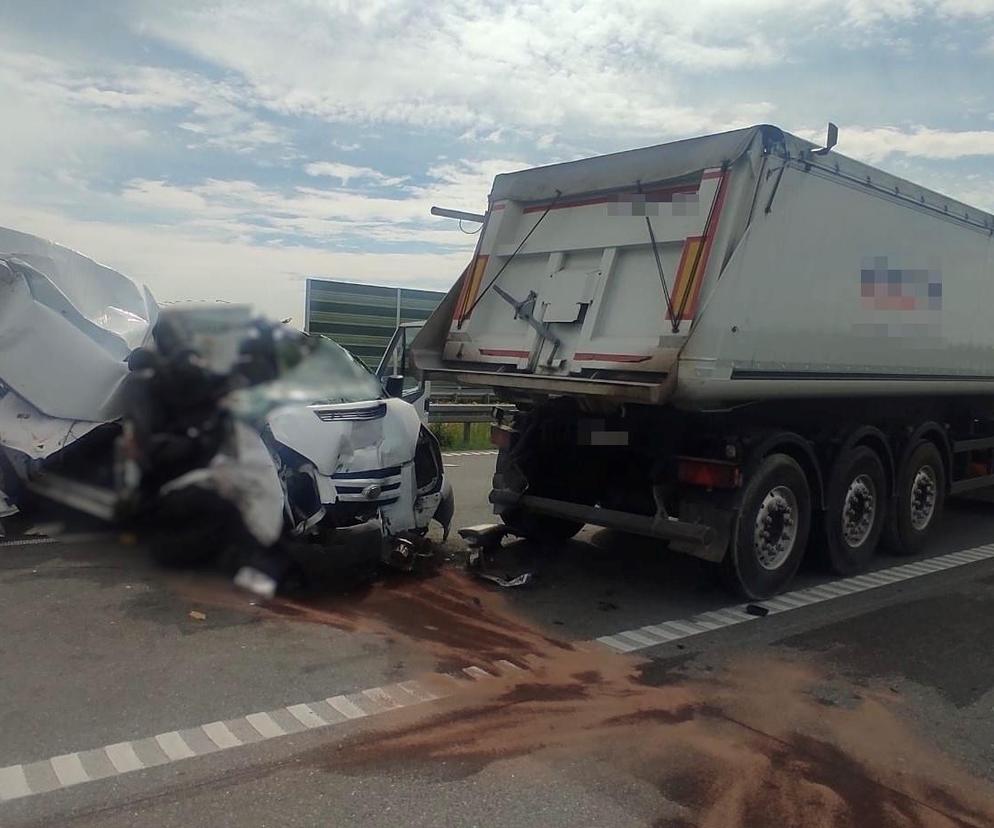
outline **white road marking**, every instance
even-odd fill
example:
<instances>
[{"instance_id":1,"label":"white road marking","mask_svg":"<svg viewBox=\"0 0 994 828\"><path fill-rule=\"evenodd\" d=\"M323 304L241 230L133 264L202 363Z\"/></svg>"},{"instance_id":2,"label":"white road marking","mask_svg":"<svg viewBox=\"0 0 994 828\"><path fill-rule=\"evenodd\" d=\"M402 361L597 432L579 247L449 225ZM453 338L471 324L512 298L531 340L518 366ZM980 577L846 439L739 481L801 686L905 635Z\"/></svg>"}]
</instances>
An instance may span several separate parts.
<instances>
[{"instance_id":1,"label":"white road marking","mask_svg":"<svg viewBox=\"0 0 994 828\"><path fill-rule=\"evenodd\" d=\"M325 699L325 702L348 719L355 719L363 717L368 714L348 699L343 694Z\"/></svg>"},{"instance_id":2,"label":"white road marking","mask_svg":"<svg viewBox=\"0 0 994 828\"><path fill-rule=\"evenodd\" d=\"M252 727L264 738L274 738L280 736L285 735L285 730L271 718L268 713L261 712L259 713L248 714L245 718Z\"/></svg>"},{"instance_id":3,"label":"white road marking","mask_svg":"<svg viewBox=\"0 0 994 828\"><path fill-rule=\"evenodd\" d=\"M91 532L89 533L72 533L51 536L41 535L26 535L0 540L0 547L24 546L31 545L60 543L64 544L98 542L116 539L121 535L116 532Z\"/></svg>"},{"instance_id":4,"label":"white road marking","mask_svg":"<svg viewBox=\"0 0 994 828\"><path fill-rule=\"evenodd\" d=\"M130 742L122 742L105 747L104 751L114 768L120 773L141 769L145 767L144 763L140 760Z\"/></svg>"},{"instance_id":5,"label":"white road marking","mask_svg":"<svg viewBox=\"0 0 994 828\"><path fill-rule=\"evenodd\" d=\"M654 638L644 634L638 630L628 630L621 634L627 639L631 639L637 644L644 646L653 646L660 642L658 638Z\"/></svg>"},{"instance_id":6,"label":"white road marking","mask_svg":"<svg viewBox=\"0 0 994 828\"><path fill-rule=\"evenodd\" d=\"M329 728L357 719L384 714L390 711L434 701L445 697L447 693L428 689L423 681L412 680L359 691L353 698L369 700L370 711L365 710L345 695L336 695L317 702L290 705L282 709L308 729ZM224 721L215 721L188 730L189 742L176 730L154 736L155 741L171 763L213 752L217 749L231 749L245 744ZM47 762L61 788L92 781L77 752L52 757ZM0 768L0 802L46 792L46 790L33 791L23 763ZM117 775L144 769L146 765L134 750L134 742L120 742L102 747L103 751ZM235 726L251 728L265 740L287 736L287 732L268 712L255 712L238 719L228 720ZM325 704L342 717L336 721L326 720L315 709L321 710ZM439 673L432 676L436 680L453 679L451 674ZM488 678L494 677L480 668L472 668ZM331 711L326 709L325 716L331 716ZM198 738L198 732L207 738Z\"/></svg>"},{"instance_id":7,"label":"white road marking","mask_svg":"<svg viewBox=\"0 0 994 828\"><path fill-rule=\"evenodd\" d=\"M463 668L462 672L463 672L470 677L477 680L494 678L494 676L481 668L474 666L470 666Z\"/></svg>"},{"instance_id":8,"label":"white road marking","mask_svg":"<svg viewBox=\"0 0 994 828\"><path fill-rule=\"evenodd\" d=\"M366 689L362 691L362 695L370 700L380 708L390 709L402 707L404 703L393 697L382 687Z\"/></svg>"},{"instance_id":9,"label":"white road marking","mask_svg":"<svg viewBox=\"0 0 994 828\"><path fill-rule=\"evenodd\" d=\"M155 739L159 746L171 761L177 761L182 759L191 758L196 755L177 731L174 731L157 735Z\"/></svg>"},{"instance_id":10,"label":"white road marking","mask_svg":"<svg viewBox=\"0 0 994 828\"><path fill-rule=\"evenodd\" d=\"M220 749L224 749L238 746L242 744L241 740L236 737L224 723L220 721L214 722L202 725L201 729L208 738Z\"/></svg>"},{"instance_id":11,"label":"white road marking","mask_svg":"<svg viewBox=\"0 0 994 828\"><path fill-rule=\"evenodd\" d=\"M10 767L0 769L0 802L30 795L31 793L22 765L18 764Z\"/></svg>"},{"instance_id":12,"label":"white road marking","mask_svg":"<svg viewBox=\"0 0 994 828\"><path fill-rule=\"evenodd\" d=\"M632 630L626 630L599 637L596 641L618 652L626 653L657 646L710 631L716 621L721 626L758 620L766 615L778 614L946 570L972 563L994 558L994 544L979 547L830 582L820 585L783 594L772 599L710 611L688 619L670 620ZM749 614L746 608L753 605L765 609L766 613Z\"/></svg>"},{"instance_id":13,"label":"white road marking","mask_svg":"<svg viewBox=\"0 0 994 828\"><path fill-rule=\"evenodd\" d=\"M412 680L397 683L399 686L414 698L420 701L430 701L440 697L426 688L419 682Z\"/></svg>"},{"instance_id":14,"label":"white road marking","mask_svg":"<svg viewBox=\"0 0 994 828\"><path fill-rule=\"evenodd\" d=\"M494 456L498 454L498 450L468 450L464 451L441 452L443 457L478 456Z\"/></svg>"},{"instance_id":15,"label":"white road marking","mask_svg":"<svg viewBox=\"0 0 994 828\"><path fill-rule=\"evenodd\" d=\"M60 784L64 787L89 781L89 776L76 752L53 757L50 761L51 766Z\"/></svg>"},{"instance_id":16,"label":"white road marking","mask_svg":"<svg viewBox=\"0 0 994 828\"><path fill-rule=\"evenodd\" d=\"M44 537L21 537L0 541L0 547L9 547L57 543L59 539Z\"/></svg>"},{"instance_id":17,"label":"white road marking","mask_svg":"<svg viewBox=\"0 0 994 828\"><path fill-rule=\"evenodd\" d=\"M296 704L285 708L296 720L309 729L326 726L328 723L305 704Z\"/></svg>"}]
</instances>

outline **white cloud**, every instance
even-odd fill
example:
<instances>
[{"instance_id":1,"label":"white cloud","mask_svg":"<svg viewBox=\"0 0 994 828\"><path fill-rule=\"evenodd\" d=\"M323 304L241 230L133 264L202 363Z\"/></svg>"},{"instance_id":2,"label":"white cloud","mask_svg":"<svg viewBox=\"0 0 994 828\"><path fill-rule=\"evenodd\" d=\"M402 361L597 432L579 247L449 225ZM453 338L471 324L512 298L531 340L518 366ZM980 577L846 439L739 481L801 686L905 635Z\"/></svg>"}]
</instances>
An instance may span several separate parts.
<instances>
[{"instance_id":1,"label":"white cloud","mask_svg":"<svg viewBox=\"0 0 994 828\"><path fill-rule=\"evenodd\" d=\"M953 131L929 128L922 126L903 128L887 126L870 128L866 127L841 125L838 150L843 153L871 163L875 163L895 155L907 156L924 159L943 160L983 156L994 156L994 130L975 130ZM797 130L799 135L815 142L823 141L824 133L820 130Z\"/></svg>"},{"instance_id":2,"label":"white cloud","mask_svg":"<svg viewBox=\"0 0 994 828\"><path fill-rule=\"evenodd\" d=\"M351 180L364 180L387 186L394 186L400 184L409 179L409 176L395 177L388 176L377 170L368 167L358 166L337 162L322 161L310 163L305 166L305 172L312 177L325 176L339 179L342 185L346 186Z\"/></svg>"},{"instance_id":3,"label":"white cloud","mask_svg":"<svg viewBox=\"0 0 994 828\"><path fill-rule=\"evenodd\" d=\"M565 125L602 133L606 131L674 135L739 125L772 108L760 99L732 104L696 99L674 80L674 70L705 73L779 63L785 59L786 39L765 34L769 27L756 25L756 15L727 0L714 0L691 12L647 0L621 5L606 0L575 5L549 0L494 7L466 2L429 5L408 1L387 4L321 5L300 1L265 8L225 1L208 7L179 4L141 19L142 28L245 79L256 99L278 112L316 116L335 122L403 124L429 128L451 127L499 140L503 128L541 135ZM762 0L758 11L790 9L783 0Z\"/></svg>"},{"instance_id":4,"label":"white cloud","mask_svg":"<svg viewBox=\"0 0 994 828\"><path fill-rule=\"evenodd\" d=\"M119 197L136 211L135 220L174 223L190 232L230 239L281 239L291 244L318 246L345 246L378 243L396 245L428 244L440 249L471 251L473 240L454 223L429 216L431 205L478 210L484 209L494 175L529 165L522 161L493 159L481 162L463 160L440 163L426 171L426 184L401 187L395 196L379 196L344 188L295 187L282 190L243 180L208 179L194 184L180 185L161 180L134 179L126 183ZM317 174L349 177L360 167L343 170L318 168Z\"/></svg>"},{"instance_id":5,"label":"white cloud","mask_svg":"<svg viewBox=\"0 0 994 828\"><path fill-rule=\"evenodd\" d=\"M147 131L117 110L98 111L81 107L73 99L73 92L62 83L65 66L45 56L3 48L4 42L0 38L0 111L3 115L3 132L0 153L0 183L8 194L39 186L36 175L51 176L62 183L65 196L73 190L64 186L67 181L78 181L98 169L114 154L143 145L148 139Z\"/></svg>"},{"instance_id":6,"label":"white cloud","mask_svg":"<svg viewBox=\"0 0 994 828\"><path fill-rule=\"evenodd\" d=\"M911 41L892 32L894 25L928 18L931 23L981 17L993 0L813 0L799 5L791 0L709 0L680 4L652 0L565 2L561 0L515 0L495 5L459 0L427 5L417 0L355 4L292 0L263 9L232 0L210 4L174 2L168 10L141 18L145 30L243 77L257 99L279 112L317 116L334 122L388 123L458 130L472 140L500 140L503 130L518 130L534 137L558 130L583 129L586 133L671 136L729 128L768 116L772 109L757 85L748 97L718 101L694 93L695 77L802 62L809 44L830 33L842 43L911 54Z\"/></svg>"},{"instance_id":7,"label":"white cloud","mask_svg":"<svg viewBox=\"0 0 994 828\"><path fill-rule=\"evenodd\" d=\"M234 106L222 101L215 101L208 105L202 104L195 108L191 119L177 124L178 128L200 137L204 145L244 153L251 152L262 146L290 147L292 143L291 130L260 119Z\"/></svg>"},{"instance_id":8,"label":"white cloud","mask_svg":"<svg viewBox=\"0 0 994 828\"><path fill-rule=\"evenodd\" d=\"M980 17L994 13L994 0L937 0L937 9L941 13L959 17Z\"/></svg>"},{"instance_id":9,"label":"white cloud","mask_svg":"<svg viewBox=\"0 0 994 828\"><path fill-rule=\"evenodd\" d=\"M248 112L254 103L251 93L237 83L211 81L193 72L138 65L89 67L85 69L36 53L18 51L15 47L3 48L10 38L0 39L0 88L5 87L10 95L31 98L36 106L43 105L53 112L50 122L71 128L76 121L95 121L112 116L111 124L122 124L128 115L184 109L190 114L177 127L199 138L199 143L244 153L265 145L289 145L290 132ZM66 118L54 118L55 110L60 110ZM8 98L7 105L12 107L13 100Z\"/></svg>"},{"instance_id":10,"label":"white cloud","mask_svg":"<svg viewBox=\"0 0 994 828\"><path fill-rule=\"evenodd\" d=\"M492 158L482 161L457 160L440 162L429 168L428 175L433 181L432 185L419 188L418 193L424 202L455 209L464 209L472 211L482 211L486 209L488 196L494 178L499 174L526 168L533 165L521 159Z\"/></svg>"},{"instance_id":11,"label":"white cloud","mask_svg":"<svg viewBox=\"0 0 994 828\"><path fill-rule=\"evenodd\" d=\"M299 325L303 320L303 278L314 276L446 290L454 283L469 257L466 252L430 253L390 253L336 252L292 245L274 246L242 240L217 239L192 232L189 228L167 224L152 226L74 220L50 211L35 210L0 202L0 224L59 241L123 272L137 282L147 284L160 301L217 300L249 303L276 319L292 316Z\"/></svg>"}]
</instances>

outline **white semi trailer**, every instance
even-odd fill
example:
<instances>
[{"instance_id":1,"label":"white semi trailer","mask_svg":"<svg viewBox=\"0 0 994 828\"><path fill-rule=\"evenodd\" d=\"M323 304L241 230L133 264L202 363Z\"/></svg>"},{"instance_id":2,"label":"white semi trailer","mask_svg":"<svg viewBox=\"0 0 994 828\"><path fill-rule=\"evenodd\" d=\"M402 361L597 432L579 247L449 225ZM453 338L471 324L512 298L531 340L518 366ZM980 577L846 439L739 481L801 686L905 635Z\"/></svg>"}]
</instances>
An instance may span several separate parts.
<instances>
[{"instance_id":1,"label":"white semi trailer","mask_svg":"<svg viewBox=\"0 0 994 828\"><path fill-rule=\"evenodd\" d=\"M900 554L920 551L939 520L946 496L994 485L994 216L766 125L497 176L472 261L413 344L414 362L426 376L490 387L519 412L494 430L500 450L490 501L515 534L544 540L571 537L585 522L667 540L670 547L720 564L730 583L750 599L771 595L789 584L807 548L821 552L836 571L847 574L865 567L881 542Z\"/></svg>"}]
</instances>

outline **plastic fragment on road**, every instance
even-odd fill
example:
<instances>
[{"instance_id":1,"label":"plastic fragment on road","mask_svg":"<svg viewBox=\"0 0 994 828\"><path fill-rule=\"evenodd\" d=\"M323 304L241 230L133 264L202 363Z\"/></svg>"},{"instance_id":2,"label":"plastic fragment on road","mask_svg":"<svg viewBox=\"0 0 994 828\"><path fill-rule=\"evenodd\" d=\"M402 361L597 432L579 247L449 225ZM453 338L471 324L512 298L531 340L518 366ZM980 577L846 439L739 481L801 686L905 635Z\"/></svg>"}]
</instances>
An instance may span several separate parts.
<instances>
[{"instance_id":1,"label":"plastic fragment on road","mask_svg":"<svg viewBox=\"0 0 994 828\"><path fill-rule=\"evenodd\" d=\"M260 570L250 566L244 566L235 574L234 584L238 587L265 599L271 599L275 596L278 584L276 580Z\"/></svg>"},{"instance_id":2,"label":"plastic fragment on road","mask_svg":"<svg viewBox=\"0 0 994 828\"><path fill-rule=\"evenodd\" d=\"M195 610L191 610L188 614L191 619L199 621L204 621L207 617L205 613Z\"/></svg>"},{"instance_id":3,"label":"plastic fragment on road","mask_svg":"<svg viewBox=\"0 0 994 828\"><path fill-rule=\"evenodd\" d=\"M512 588L524 586L532 582L533 575L530 571L512 578L505 577L492 573L481 571L474 571L476 577L490 581L504 588Z\"/></svg>"}]
</instances>

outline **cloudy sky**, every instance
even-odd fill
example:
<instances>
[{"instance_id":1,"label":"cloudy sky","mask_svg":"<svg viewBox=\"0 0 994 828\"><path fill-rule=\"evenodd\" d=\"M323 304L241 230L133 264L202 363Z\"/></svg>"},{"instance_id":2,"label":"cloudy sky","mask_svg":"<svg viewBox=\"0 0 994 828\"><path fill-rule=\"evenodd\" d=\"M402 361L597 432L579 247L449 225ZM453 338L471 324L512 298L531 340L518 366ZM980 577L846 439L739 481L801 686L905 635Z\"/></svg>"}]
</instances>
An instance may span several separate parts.
<instances>
[{"instance_id":1,"label":"cloudy sky","mask_svg":"<svg viewBox=\"0 0 994 828\"><path fill-rule=\"evenodd\" d=\"M428 216L431 204L481 211L494 173L768 121L815 139L830 118L841 126L840 151L994 211L994 0L381 0L200 0L0 0L0 224L53 238L146 282L160 299L223 299L253 302L269 314L302 318L303 280L310 275L446 289L462 269L474 241L452 222Z\"/></svg>"}]
</instances>

